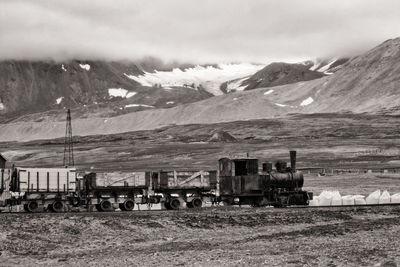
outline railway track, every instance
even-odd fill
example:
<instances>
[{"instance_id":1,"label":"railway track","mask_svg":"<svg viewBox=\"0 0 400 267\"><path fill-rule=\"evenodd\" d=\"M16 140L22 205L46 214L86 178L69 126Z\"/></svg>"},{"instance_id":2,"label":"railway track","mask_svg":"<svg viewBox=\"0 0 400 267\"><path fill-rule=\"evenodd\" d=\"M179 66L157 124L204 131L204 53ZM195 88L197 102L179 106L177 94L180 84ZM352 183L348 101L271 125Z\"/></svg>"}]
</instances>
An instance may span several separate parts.
<instances>
[{"instance_id":1,"label":"railway track","mask_svg":"<svg viewBox=\"0 0 400 267\"><path fill-rule=\"evenodd\" d=\"M290 206L282 208L275 208L271 206L259 207L252 207L247 205L241 206L214 206L204 207L197 209L191 209L185 208L177 210L155 209L148 209L129 211L119 211L121 210L100 212L96 211L89 211L85 209L75 210L65 212L57 213L46 211L41 211L30 213L29 212L13 211L6 210L0 211L0 215L3 214L14 214L37 215L49 214L61 216L68 214L90 215L93 216L99 215L99 216L108 214L109 215L116 214L120 215L125 214L155 213L168 213L203 212L219 210L229 211L230 210L234 211L240 209L269 209L278 211L288 209L292 210L297 209L332 209L336 210L354 208L367 208L390 207L396 207L400 206L400 203L387 203L385 204L376 204L354 205L345 205L323 206L312 206L304 205Z\"/></svg>"}]
</instances>

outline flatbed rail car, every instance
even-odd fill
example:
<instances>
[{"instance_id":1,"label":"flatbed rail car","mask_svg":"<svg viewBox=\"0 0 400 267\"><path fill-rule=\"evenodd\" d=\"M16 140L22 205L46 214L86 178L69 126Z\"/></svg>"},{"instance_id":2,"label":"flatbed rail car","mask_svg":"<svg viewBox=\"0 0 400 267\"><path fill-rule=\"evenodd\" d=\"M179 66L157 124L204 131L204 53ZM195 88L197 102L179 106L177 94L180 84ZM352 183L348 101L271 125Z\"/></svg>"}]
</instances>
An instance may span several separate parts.
<instances>
[{"instance_id":1,"label":"flatbed rail car","mask_svg":"<svg viewBox=\"0 0 400 267\"><path fill-rule=\"evenodd\" d=\"M160 203L161 199L161 196L155 194L150 185L152 172L112 172L110 173L89 173L84 175L79 181L77 190L82 199L84 200L83 203L87 209L92 210L94 208L98 211L112 211L117 208L121 209L123 211L129 211L133 210L136 204Z\"/></svg>"},{"instance_id":2,"label":"flatbed rail car","mask_svg":"<svg viewBox=\"0 0 400 267\"><path fill-rule=\"evenodd\" d=\"M185 202L187 208L201 208L204 202L216 202L217 178L217 171L192 171L188 170L186 171L166 171L154 172L152 175L152 187L154 192L162 194L164 196L163 201L165 209L178 209L182 207Z\"/></svg>"}]
</instances>

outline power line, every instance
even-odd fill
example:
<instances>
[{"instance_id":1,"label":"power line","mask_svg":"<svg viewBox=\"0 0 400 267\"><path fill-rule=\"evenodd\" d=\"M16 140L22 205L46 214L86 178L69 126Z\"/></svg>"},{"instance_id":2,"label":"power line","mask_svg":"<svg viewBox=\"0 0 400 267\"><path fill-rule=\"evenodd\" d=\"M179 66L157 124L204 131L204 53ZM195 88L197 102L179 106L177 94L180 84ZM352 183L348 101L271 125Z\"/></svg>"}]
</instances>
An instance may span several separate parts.
<instances>
[{"instance_id":1,"label":"power line","mask_svg":"<svg viewBox=\"0 0 400 267\"><path fill-rule=\"evenodd\" d=\"M68 109L67 112L66 128L64 144L64 153L63 166L74 166L73 144L72 134L72 130L71 117L70 109Z\"/></svg>"}]
</instances>

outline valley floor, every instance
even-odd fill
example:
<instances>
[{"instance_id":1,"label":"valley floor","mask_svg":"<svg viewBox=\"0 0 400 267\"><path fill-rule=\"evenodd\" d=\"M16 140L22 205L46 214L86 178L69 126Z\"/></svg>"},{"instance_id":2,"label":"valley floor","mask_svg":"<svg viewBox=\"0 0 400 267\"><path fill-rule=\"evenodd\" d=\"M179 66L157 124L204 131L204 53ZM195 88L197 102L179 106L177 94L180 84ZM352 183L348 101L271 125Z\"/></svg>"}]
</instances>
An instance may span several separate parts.
<instances>
[{"instance_id":1,"label":"valley floor","mask_svg":"<svg viewBox=\"0 0 400 267\"><path fill-rule=\"evenodd\" d=\"M118 134L80 137L74 136L74 147L75 165L82 170L90 169L100 171L130 170L213 169L217 169L217 160L222 157L253 157L274 162L278 159L289 160L289 149L298 150L298 167L343 168L356 168L381 170L387 168L400 168L400 117L392 116L357 114L315 114L313 115L293 115L286 118L231 122L205 125L169 126L158 130L134 132ZM52 140L41 140L22 143L6 142L1 143L1 153L18 166L37 166L58 167L63 165L64 138ZM210 141L210 137L217 131L225 131L237 138L237 142Z\"/></svg>"},{"instance_id":2,"label":"valley floor","mask_svg":"<svg viewBox=\"0 0 400 267\"><path fill-rule=\"evenodd\" d=\"M198 210L121 212L106 213L30 214L0 214L0 265L105 265L135 266L160 265L239 265L296 266L300 265L341 266L393 266L400 263L399 235L400 207L377 207L296 209L210 207ZM265 120L206 125L173 126L158 130L107 136L75 137L75 161L79 169L104 171L164 169L184 168L189 169L216 169L217 158L224 156L246 156L247 151L251 156L265 160L288 159L288 149L298 150L298 167L345 168L380 169L400 166L399 117L346 115L297 115L281 120ZM399 176L376 173L336 174L321 177L305 174L305 189L318 194L323 190L338 190L343 194L367 194L377 189L388 189L391 193L400 192ZM18 166L61 166L63 154L63 139L18 143L1 143L3 153ZM237 138L236 142L208 142L212 133L221 130L228 132Z\"/></svg>"}]
</instances>

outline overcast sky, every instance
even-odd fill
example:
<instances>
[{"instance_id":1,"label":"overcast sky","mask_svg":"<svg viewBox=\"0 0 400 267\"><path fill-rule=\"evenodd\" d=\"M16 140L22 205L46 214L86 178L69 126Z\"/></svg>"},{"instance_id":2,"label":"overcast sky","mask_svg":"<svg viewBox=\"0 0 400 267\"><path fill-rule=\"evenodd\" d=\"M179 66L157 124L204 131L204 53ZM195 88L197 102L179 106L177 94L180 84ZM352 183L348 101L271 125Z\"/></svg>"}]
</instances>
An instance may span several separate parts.
<instances>
[{"instance_id":1,"label":"overcast sky","mask_svg":"<svg viewBox=\"0 0 400 267\"><path fill-rule=\"evenodd\" d=\"M289 61L294 62L308 58L348 55L361 53L386 40L400 36L400 1L396 0L253 0L144 0L140 1L70 0L0 0L0 59L86 59L133 60L147 56L158 57L166 61L173 60L202 63L233 62L254 62L265 63L273 61Z\"/></svg>"}]
</instances>

